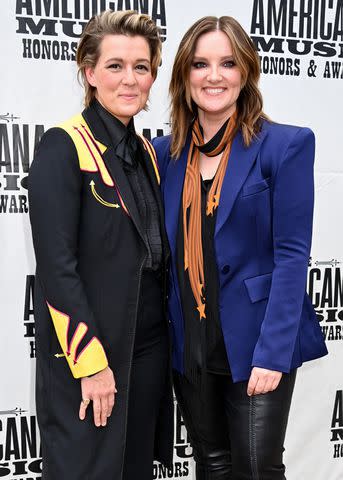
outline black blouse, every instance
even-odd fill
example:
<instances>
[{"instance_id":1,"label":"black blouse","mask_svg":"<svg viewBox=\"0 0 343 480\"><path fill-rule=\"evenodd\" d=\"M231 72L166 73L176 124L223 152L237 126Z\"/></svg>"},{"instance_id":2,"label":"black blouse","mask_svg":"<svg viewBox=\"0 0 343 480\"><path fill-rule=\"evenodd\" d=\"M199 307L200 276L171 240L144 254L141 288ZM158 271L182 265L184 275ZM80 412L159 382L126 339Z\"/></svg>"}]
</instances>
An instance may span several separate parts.
<instances>
[{"instance_id":1,"label":"black blouse","mask_svg":"<svg viewBox=\"0 0 343 480\"><path fill-rule=\"evenodd\" d=\"M144 231L148 246L149 244L148 256L145 263L145 269L159 270L161 266L163 253L162 248L160 217L157 202L144 164L142 146L136 135L134 125L133 119L131 119L127 127L108 111L95 99L95 105L97 112L104 123L110 136L114 148L116 153L121 160L123 168L125 172L142 221Z\"/></svg>"},{"instance_id":2,"label":"black blouse","mask_svg":"<svg viewBox=\"0 0 343 480\"><path fill-rule=\"evenodd\" d=\"M230 372L219 316L219 280L214 245L214 238L217 210L212 215L206 216L207 195L212 185L213 180L201 180L201 205L202 239L205 284L206 318L200 321L188 276L188 272L184 271L183 213L181 205L179 220L179 226L177 238L177 253L178 277L185 324L185 375L196 381L202 370L222 374L229 374Z\"/></svg>"}]
</instances>

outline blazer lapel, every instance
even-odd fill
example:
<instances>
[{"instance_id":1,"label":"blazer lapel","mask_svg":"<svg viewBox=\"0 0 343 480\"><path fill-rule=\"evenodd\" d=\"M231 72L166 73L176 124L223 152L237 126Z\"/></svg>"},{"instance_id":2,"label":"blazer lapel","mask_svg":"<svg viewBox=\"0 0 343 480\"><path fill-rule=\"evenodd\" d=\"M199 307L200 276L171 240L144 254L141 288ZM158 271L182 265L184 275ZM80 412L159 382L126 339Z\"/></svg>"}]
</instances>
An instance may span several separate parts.
<instances>
[{"instance_id":1,"label":"blazer lapel","mask_svg":"<svg viewBox=\"0 0 343 480\"><path fill-rule=\"evenodd\" d=\"M266 130L262 130L256 139L254 139L248 148L244 146L243 138L240 131L238 132L233 141L230 156L225 174L220 197L220 201L218 209L215 233L216 236L229 217L237 196L241 189L255 161L266 134Z\"/></svg>"},{"instance_id":2,"label":"blazer lapel","mask_svg":"<svg viewBox=\"0 0 343 480\"><path fill-rule=\"evenodd\" d=\"M107 149L102 155L105 164L113 180L116 184L125 205L133 222L146 245L146 240L139 214L132 192L131 188L121 164L121 160L115 153L112 145L111 140L101 119L93 108L91 106L82 112L82 114L90 128L96 140L106 145Z\"/></svg>"}]
</instances>

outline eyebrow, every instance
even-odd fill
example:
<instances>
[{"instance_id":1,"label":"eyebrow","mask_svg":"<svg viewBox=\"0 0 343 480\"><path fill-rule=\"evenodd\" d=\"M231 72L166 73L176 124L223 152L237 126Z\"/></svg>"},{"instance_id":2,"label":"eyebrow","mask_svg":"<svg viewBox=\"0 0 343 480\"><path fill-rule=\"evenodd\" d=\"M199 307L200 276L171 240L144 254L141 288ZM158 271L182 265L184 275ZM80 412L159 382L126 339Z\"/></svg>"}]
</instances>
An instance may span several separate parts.
<instances>
[{"instance_id":1,"label":"eyebrow","mask_svg":"<svg viewBox=\"0 0 343 480\"><path fill-rule=\"evenodd\" d=\"M124 58L114 57L107 60L106 59L106 63L109 62L124 62ZM150 63L150 60L146 58L139 58L141 59L136 59L135 62L143 62Z\"/></svg>"},{"instance_id":2,"label":"eyebrow","mask_svg":"<svg viewBox=\"0 0 343 480\"><path fill-rule=\"evenodd\" d=\"M226 56L220 57L220 59L221 61L226 60L233 60L233 55L228 55ZM207 60L206 57L194 56L193 58L193 62L195 59L196 61Z\"/></svg>"}]
</instances>

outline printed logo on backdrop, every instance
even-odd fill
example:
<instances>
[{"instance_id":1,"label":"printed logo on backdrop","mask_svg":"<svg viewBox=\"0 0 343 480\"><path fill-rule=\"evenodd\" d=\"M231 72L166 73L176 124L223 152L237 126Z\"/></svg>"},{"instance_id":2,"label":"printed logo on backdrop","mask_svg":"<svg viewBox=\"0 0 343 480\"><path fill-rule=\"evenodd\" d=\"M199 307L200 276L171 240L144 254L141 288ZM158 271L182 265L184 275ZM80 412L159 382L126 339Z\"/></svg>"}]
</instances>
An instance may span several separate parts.
<instances>
[{"instance_id":1,"label":"printed logo on backdrop","mask_svg":"<svg viewBox=\"0 0 343 480\"><path fill-rule=\"evenodd\" d=\"M278 0L254 0L253 4L250 33L260 56L261 73L271 75L335 79L343 79L343 0L304 0L300 1Z\"/></svg>"},{"instance_id":2,"label":"printed logo on backdrop","mask_svg":"<svg viewBox=\"0 0 343 480\"><path fill-rule=\"evenodd\" d=\"M28 342L29 352L29 357L32 359L36 358L35 332L34 313L34 297L35 275L27 275L26 278L25 288L24 303L24 313L23 317L24 335Z\"/></svg>"},{"instance_id":3,"label":"printed logo on backdrop","mask_svg":"<svg viewBox=\"0 0 343 480\"><path fill-rule=\"evenodd\" d=\"M338 342L343 340L343 286L342 263L336 259L328 260L314 260L310 258L308 274L308 293L316 312L324 337L327 342Z\"/></svg>"},{"instance_id":4,"label":"printed logo on backdrop","mask_svg":"<svg viewBox=\"0 0 343 480\"><path fill-rule=\"evenodd\" d=\"M335 396L333 406L332 420L331 425L331 436L330 440L333 446L333 458L338 459L343 459L343 390L337 390Z\"/></svg>"},{"instance_id":5,"label":"printed logo on backdrop","mask_svg":"<svg viewBox=\"0 0 343 480\"><path fill-rule=\"evenodd\" d=\"M0 478L10 479L41 480L42 466L41 450L39 432L36 416L30 415L26 415L26 411L19 408L9 410L0 411ZM174 413L175 415L175 442L174 446L175 452L173 466L169 469L158 463L154 463L153 470L153 479L157 480L170 478L175 479L181 478L185 480L190 480L192 473L192 449L190 445L189 440L178 406L175 401Z\"/></svg>"},{"instance_id":6,"label":"printed logo on backdrop","mask_svg":"<svg viewBox=\"0 0 343 480\"><path fill-rule=\"evenodd\" d=\"M20 117L12 113L4 113L0 111L0 214L4 214L28 213L27 184L27 178L30 160L32 158L34 149L44 132L44 125L32 125L19 123Z\"/></svg>"},{"instance_id":7,"label":"printed logo on backdrop","mask_svg":"<svg viewBox=\"0 0 343 480\"><path fill-rule=\"evenodd\" d=\"M179 478L191 480L193 478L192 474L193 460L193 452L185 426L178 406L176 400L174 400L174 417L175 421L174 442L174 458L172 468L167 468L163 465L159 463L154 463L153 470L153 480L168 479L177 479Z\"/></svg>"},{"instance_id":8,"label":"printed logo on backdrop","mask_svg":"<svg viewBox=\"0 0 343 480\"><path fill-rule=\"evenodd\" d=\"M309 264L308 279L308 292L311 300L316 312L326 342L338 342L343 340L343 285L342 262L336 259L328 260L318 260L314 261L311 257Z\"/></svg>"},{"instance_id":9,"label":"printed logo on backdrop","mask_svg":"<svg viewBox=\"0 0 343 480\"><path fill-rule=\"evenodd\" d=\"M42 467L39 432L36 417L32 415L27 415L25 410L18 408L11 410L0 410L0 478L11 480L17 479L34 480L41 480Z\"/></svg>"},{"instance_id":10,"label":"printed logo on backdrop","mask_svg":"<svg viewBox=\"0 0 343 480\"><path fill-rule=\"evenodd\" d=\"M48 1L36 0L16 0L16 8L15 12L17 24L16 33L21 37L22 45L21 54L23 58L32 59L71 61L75 60L77 42L87 22L93 15L108 9L118 11L127 9L150 15L155 22L157 26L161 28L163 42L166 38L167 30L165 0L119 0L115 1L103 0L52 0Z\"/></svg>"}]
</instances>

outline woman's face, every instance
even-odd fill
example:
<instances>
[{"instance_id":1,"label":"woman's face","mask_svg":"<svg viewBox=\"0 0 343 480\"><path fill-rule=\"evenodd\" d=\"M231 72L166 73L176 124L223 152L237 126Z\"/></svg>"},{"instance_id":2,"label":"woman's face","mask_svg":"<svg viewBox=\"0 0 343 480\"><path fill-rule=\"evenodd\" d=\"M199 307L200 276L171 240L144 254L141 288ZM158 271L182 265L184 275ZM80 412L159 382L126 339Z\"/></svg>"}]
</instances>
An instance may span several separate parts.
<instances>
[{"instance_id":1,"label":"woman's face","mask_svg":"<svg viewBox=\"0 0 343 480\"><path fill-rule=\"evenodd\" d=\"M221 118L225 119L232 115L236 108L236 102L240 92L242 79L240 71L234 62L231 43L226 34L221 31L216 31L202 34L197 41L189 79L190 91L193 101L197 104L200 121L208 116Z\"/></svg>"},{"instance_id":2,"label":"woman's face","mask_svg":"<svg viewBox=\"0 0 343 480\"><path fill-rule=\"evenodd\" d=\"M103 39L100 46L100 55L95 68L87 67L85 71L89 84L96 88L96 97L104 107L126 125L133 116L143 109L147 102L150 90L154 80L151 73L151 57L148 43L144 37L140 36L110 35L106 35Z\"/></svg>"}]
</instances>

